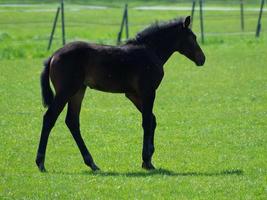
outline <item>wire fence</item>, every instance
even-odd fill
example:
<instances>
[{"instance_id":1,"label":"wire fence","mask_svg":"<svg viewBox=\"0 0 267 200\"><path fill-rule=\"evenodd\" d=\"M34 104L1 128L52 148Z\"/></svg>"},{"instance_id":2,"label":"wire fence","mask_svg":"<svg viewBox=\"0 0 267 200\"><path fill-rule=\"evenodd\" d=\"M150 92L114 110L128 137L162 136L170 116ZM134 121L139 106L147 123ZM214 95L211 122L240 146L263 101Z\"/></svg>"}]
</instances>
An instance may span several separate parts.
<instances>
[{"instance_id":1,"label":"wire fence","mask_svg":"<svg viewBox=\"0 0 267 200\"><path fill-rule=\"evenodd\" d=\"M115 5L119 4L123 8L122 4L134 2L136 4L164 4L171 3L169 4L178 3L192 3L193 0L136 0L132 1L126 0L111 0L113 1L107 0L63 0L66 2L64 3L75 4L79 4L90 5L94 4L103 5L103 4L108 5ZM57 2L59 2L62 0L37 0L39 1L33 0L0 0L0 4L41 4L39 3L45 4L49 4ZM205 1L203 2L208 4L211 3L220 4L239 5L241 0L203 0ZM242 0L245 4L253 5L255 4L259 4L261 0Z\"/></svg>"},{"instance_id":2,"label":"wire fence","mask_svg":"<svg viewBox=\"0 0 267 200\"><path fill-rule=\"evenodd\" d=\"M119 31L123 8L125 1L116 1L115 7L108 4L104 0L100 1L100 5L89 5L96 2L89 1L77 1L66 0L65 10L66 14L66 32L68 41L78 38L85 38L91 41L98 41L114 44L116 40L116 35ZM207 37L213 37L249 35L255 35L261 0L257 1L244 0L244 20L245 27L243 31L240 24L240 14L241 16L240 4L241 0L231 1L204 0L204 32ZM9 4L2 4L6 1L0 0L0 12L0 16L12 12L18 15L18 19L7 18L0 20L0 42L1 40L1 33L8 29L17 29L18 27L29 28L35 26L47 31L45 35L38 34L21 39L21 37L15 37L11 40L18 45L25 43L44 41L48 42L49 36L52 26L52 21L56 11L57 5L48 0L42 1L43 5L37 4L30 4L37 1L9 1ZM178 0L167 1L162 0L156 5L154 4L150 5L151 1L136 1L134 5L129 4L129 25L131 32L131 36L144 27L156 20L161 20L161 16L168 16L173 12L173 16L182 15L191 15L192 1ZM106 34L99 39L86 35L86 36L75 30L80 28L90 30L97 32L97 28L102 35L103 27L112 27L112 34ZM199 6L197 5L195 13L193 29L200 35L200 29ZM262 33L266 33L266 16L266 7L263 8L263 25L261 29ZM121 9L120 14L109 18L106 13L113 9ZM50 18L44 17L31 18L22 16L35 13L46 16L48 12ZM155 14L147 16L151 12L159 12L158 19L153 18ZM61 35L57 33L54 39L59 42ZM222 26L227 19L229 22L229 27ZM82 3L83 5L72 4L74 3ZM17 3L21 4L10 4L10 2ZM102 13L99 18L97 13ZM58 25L61 26L60 20ZM36 28L31 31L36 31ZM170 5L165 3L171 3ZM72 30L70 34L68 32Z\"/></svg>"},{"instance_id":3,"label":"wire fence","mask_svg":"<svg viewBox=\"0 0 267 200\"><path fill-rule=\"evenodd\" d=\"M227 16L229 18L235 17L236 18L240 18L240 9L231 9L220 7L204 7L205 15L205 20L210 20L212 19L221 21L225 20L224 16ZM69 19L68 26L74 26L93 25L105 25L116 26L120 25L120 19L118 19L116 23L107 21L100 21L96 18L94 19L87 19L85 20L81 19L75 20L77 19ZM147 6L145 7L136 7L130 8L130 13L132 9L133 10L154 11L164 11L168 12L173 11L188 11L188 14L190 14L191 8L189 7L159 7L161 6L153 7ZM0 25L14 25L14 26L22 24L25 25L30 24L28 25L39 23L37 24L51 25L51 20L45 19L28 19L24 21L17 21L13 20L9 21L6 20L0 21ZM0 6L0 13L7 12L22 13L26 12L32 13L36 12L40 13L45 12L53 13L54 14L56 10L56 5L54 8L46 9L28 9L28 6L22 10L18 9L19 10L7 10L5 11L1 10L1 4ZM250 8L248 9L244 9L246 18L252 18L257 19L259 12L259 8ZM66 12L70 12L73 13L78 12L83 10L87 11L93 8L82 8L68 9L67 7ZM134 22L134 20L131 20L130 25L133 26L144 26L148 24L146 22L142 23ZM229 12L223 16L219 12ZM267 8L263 9L263 13L267 13ZM101 9L111 9L108 7L104 7ZM22 5L16 5L16 7L20 7ZM215 14L211 12L218 12Z\"/></svg>"}]
</instances>

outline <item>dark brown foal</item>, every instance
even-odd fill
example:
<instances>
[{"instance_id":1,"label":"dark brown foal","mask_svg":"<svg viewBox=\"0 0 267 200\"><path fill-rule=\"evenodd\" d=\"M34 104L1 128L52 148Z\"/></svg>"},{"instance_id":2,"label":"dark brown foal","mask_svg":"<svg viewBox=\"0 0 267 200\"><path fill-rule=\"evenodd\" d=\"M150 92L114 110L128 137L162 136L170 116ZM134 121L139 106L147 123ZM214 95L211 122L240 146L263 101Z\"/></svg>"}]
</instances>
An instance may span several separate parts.
<instances>
[{"instance_id":1,"label":"dark brown foal","mask_svg":"<svg viewBox=\"0 0 267 200\"><path fill-rule=\"evenodd\" d=\"M204 64L205 60L204 54L196 41L196 37L193 32L189 29L190 17L184 19L177 19L166 23L158 24L149 27L137 34L136 38L129 41L125 44L120 46L112 46L91 44L84 42L74 42L66 45L54 53L45 63L44 71L41 76L41 86L44 105L49 107L43 118L43 124L39 146L37 154L36 163L40 171L45 171L44 163L47 143L49 135L59 115L67 103L68 105L67 117L65 121L83 157L85 164L95 171L99 169L96 165L81 136L79 121L80 110L86 87L106 92L119 93L125 93L126 97L130 100L142 114L142 126L144 132L142 158L143 160L142 167L149 170L154 169L152 162L152 156L154 152L154 134L156 126L156 118L153 112L153 107L157 88L160 84L164 74L163 66L169 58L174 52L179 52L200 66ZM55 89L55 97L49 83L49 77Z\"/></svg>"}]
</instances>

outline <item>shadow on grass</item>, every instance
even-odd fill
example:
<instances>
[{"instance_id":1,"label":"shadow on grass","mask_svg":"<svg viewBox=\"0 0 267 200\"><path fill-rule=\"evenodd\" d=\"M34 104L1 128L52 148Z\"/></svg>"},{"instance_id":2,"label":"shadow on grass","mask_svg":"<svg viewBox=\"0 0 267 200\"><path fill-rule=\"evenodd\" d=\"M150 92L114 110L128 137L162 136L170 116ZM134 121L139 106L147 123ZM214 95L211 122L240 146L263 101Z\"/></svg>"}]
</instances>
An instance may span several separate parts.
<instances>
[{"instance_id":1,"label":"shadow on grass","mask_svg":"<svg viewBox=\"0 0 267 200\"><path fill-rule=\"evenodd\" d=\"M113 177L117 176L126 177L139 177L158 176L156 175L164 176L168 176L172 177L179 176L205 176L209 177L216 176L220 176L239 175L243 175L243 170L237 169L225 170L217 172L176 172L165 169L160 169L162 168L151 171L125 172L111 172L99 171L95 172L91 171L84 171L81 173L58 172L52 172L52 174L71 175L83 175L98 176L109 177L109 176Z\"/></svg>"}]
</instances>

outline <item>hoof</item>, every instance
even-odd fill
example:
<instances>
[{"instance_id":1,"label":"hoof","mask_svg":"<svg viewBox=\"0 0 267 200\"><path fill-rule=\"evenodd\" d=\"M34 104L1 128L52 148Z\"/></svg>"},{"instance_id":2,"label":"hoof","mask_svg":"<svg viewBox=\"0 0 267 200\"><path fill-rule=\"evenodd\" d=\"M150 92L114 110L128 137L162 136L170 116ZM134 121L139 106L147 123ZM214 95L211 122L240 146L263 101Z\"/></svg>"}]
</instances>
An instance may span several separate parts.
<instances>
[{"instance_id":1,"label":"hoof","mask_svg":"<svg viewBox=\"0 0 267 200\"><path fill-rule=\"evenodd\" d=\"M44 164L44 156L38 155L37 154L36 160L37 161L35 161L38 168L40 172L46 172L46 170Z\"/></svg>"},{"instance_id":2,"label":"hoof","mask_svg":"<svg viewBox=\"0 0 267 200\"><path fill-rule=\"evenodd\" d=\"M90 168L94 171L99 171L100 169L98 166L93 163L93 164L90 165Z\"/></svg>"},{"instance_id":3,"label":"hoof","mask_svg":"<svg viewBox=\"0 0 267 200\"><path fill-rule=\"evenodd\" d=\"M96 171L100 170L96 164L94 162L91 156L88 156L84 157L84 163L88 166L94 171Z\"/></svg>"},{"instance_id":4,"label":"hoof","mask_svg":"<svg viewBox=\"0 0 267 200\"><path fill-rule=\"evenodd\" d=\"M154 170L155 168L151 162L146 162L148 163L144 162L142 164L142 168L148 170Z\"/></svg>"},{"instance_id":5,"label":"hoof","mask_svg":"<svg viewBox=\"0 0 267 200\"><path fill-rule=\"evenodd\" d=\"M44 166L45 165L39 165L38 167L40 172L45 173L43 172L47 172Z\"/></svg>"},{"instance_id":6,"label":"hoof","mask_svg":"<svg viewBox=\"0 0 267 200\"><path fill-rule=\"evenodd\" d=\"M40 172L46 172L45 165L44 167L44 162L38 162L38 160L36 160L36 164Z\"/></svg>"}]
</instances>

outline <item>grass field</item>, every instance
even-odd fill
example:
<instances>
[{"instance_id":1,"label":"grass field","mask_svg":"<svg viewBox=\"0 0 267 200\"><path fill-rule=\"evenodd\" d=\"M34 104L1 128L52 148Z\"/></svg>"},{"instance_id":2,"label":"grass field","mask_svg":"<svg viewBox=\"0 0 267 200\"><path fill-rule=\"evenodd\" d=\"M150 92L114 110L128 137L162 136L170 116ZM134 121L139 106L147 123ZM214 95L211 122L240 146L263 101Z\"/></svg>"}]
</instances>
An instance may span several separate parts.
<instances>
[{"instance_id":1,"label":"grass field","mask_svg":"<svg viewBox=\"0 0 267 200\"><path fill-rule=\"evenodd\" d=\"M77 147L64 123L65 110L61 115L49 139L46 162L48 173L40 173L34 163L40 133L42 116L45 111L41 103L39 80L43 59L61 45L59 28L56 33L56 40L50 53L46 51L49 33L51 28L54 12L23 12L18 8L4 8L0 9L0 91L1 95L0 102L0 199L228 199L267 199L267 70L266 66L267 38L264 25L261 38L257 39L251 34L229 35L207 35L206 42L203 46L207 59L205 66L199 69L187 59L175 53L165 66L165 77L157 93L154 111L157 117L158 126L156 130L154 163L158 170L150 172L141 169L141 156L142 140L141 117L135 108L123 95L103 93L92 90L87 91L81 114L81 128L85 141L101 171L93 174L84 164ZM94 11L90 10L68 11L66 15L68 41L80 39L111 44L115 43L122 12L120 8ZM239 32L239 12L220 12L220 18L216 12L206 12L205 30L209 33ZM177 16L176 11L144 11L130 10L130 36L155 20L170 19ZM257 14L249 12L246 16L246 32L254 31ZM194 26L194 31L199 32L199 23L196 19ZM187 16L188 11L178 13ZM266 16L262 23L266 25Z\"/></svg>"}]
</instances>

